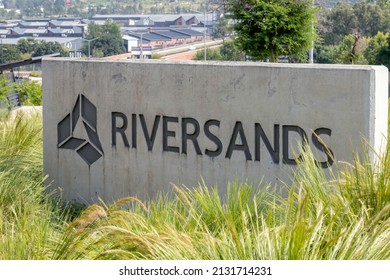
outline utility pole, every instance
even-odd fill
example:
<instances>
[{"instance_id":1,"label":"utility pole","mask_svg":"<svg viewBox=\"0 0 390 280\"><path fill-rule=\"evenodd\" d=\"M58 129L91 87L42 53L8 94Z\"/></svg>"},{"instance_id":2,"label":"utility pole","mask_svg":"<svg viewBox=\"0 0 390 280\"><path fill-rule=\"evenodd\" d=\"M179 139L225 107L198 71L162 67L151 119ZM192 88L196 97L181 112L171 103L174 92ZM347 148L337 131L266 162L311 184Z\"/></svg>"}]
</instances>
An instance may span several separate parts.
<instances>
[{"instance_id":1,"label":"utility pole","mask_svg":"<svg viewBox=\"0 0 390 280\"><path fill-rule=\"evenodd\" d=\"M82 39L88 42L88 58L90 58L91 51L90 48L90 43L95 40L100 39L98 38L95 38L91 39Z\"/></svg>"},{"instance_id":2,"label":"utility pole","mask_svg":"<svg viewBox=\"0 0 390 280\"><path fill-rule=\"evenodd\" d=\"M312 64L314 63L314 42L312 39L311 46L311 47L309 51L309 63ZM314 32L314 23L313 22L311 27L312 29L313 34ZM313 10L315 5L315 0L312 0Z\"/></svg>"},{"instance_id":3,"label":"utility pole","mask_svg":"<svg viewBox=\"0 0 390 280\"><path fill-rule=\"evenodd\" d=\"M207 56L206 51L207 53L206 42L206 34L207 30L206 15L206 6L205 4L204 13L204 61L208 60L207 59Z\"/></svg>"},{"instance_id":4,"label":"utility pole","mask_svg":"<svg viewBox=\"0 0 390 280\"><path fill-rule=\"evenodd\" d=\"M2 39L0 39L1 45L1 64L3 64L3 44Z\"/></svg>"},{"instance_id":5,"label":"utility pole","mask_svg":"<svg viewBox=\"0 0 390 280\"><path fill-rule=\"evenodd\" d=\"M137 34L141 35L140 36L140 38L138 42L140 50L140 59L143 59L143 36L144 34L148 34L151 32L142 32Z\"/></svg>"}]
</instances>

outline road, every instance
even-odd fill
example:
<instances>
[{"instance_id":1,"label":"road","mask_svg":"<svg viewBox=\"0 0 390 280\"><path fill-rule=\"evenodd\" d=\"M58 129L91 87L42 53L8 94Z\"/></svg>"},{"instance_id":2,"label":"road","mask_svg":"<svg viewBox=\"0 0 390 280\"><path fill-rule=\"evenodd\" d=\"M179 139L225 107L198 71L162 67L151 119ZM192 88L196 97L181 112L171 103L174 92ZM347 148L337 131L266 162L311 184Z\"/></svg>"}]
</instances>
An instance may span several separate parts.
<instances>
[{"instance_id":1,"label":"road","mask_svg":"<svg viewBox=\"0 0 390 280\"><path fill-rule=\"evenodd\" d=\"M177 46L175 47L158 50L153 51L153 53L161 56L161 59L172 60L191 60L198 50L200 50L204 48L205 43L204 42L200 42L198 43L189 45ZM223 42L222 40L214 40L210 41L206 41L206 47L209 48L213 48L221 46Z\"/></svg>"}]
</instances>

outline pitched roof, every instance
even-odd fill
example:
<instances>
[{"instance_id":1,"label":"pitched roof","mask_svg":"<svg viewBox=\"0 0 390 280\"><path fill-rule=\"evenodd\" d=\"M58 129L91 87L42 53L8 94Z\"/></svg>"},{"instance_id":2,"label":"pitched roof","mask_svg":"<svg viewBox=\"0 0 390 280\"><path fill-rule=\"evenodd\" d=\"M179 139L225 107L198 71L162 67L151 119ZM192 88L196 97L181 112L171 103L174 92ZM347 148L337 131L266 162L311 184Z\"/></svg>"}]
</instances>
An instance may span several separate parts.
<instances>
[{"instance_id":1,"label":"pitched roof","mask_svg":"<svg viewBox=\"0 0 390 280\"><path fill-rule=\"evenodd\" d=\"M49 25L48 21L23 21L18 25L22 26L31 27L31 28L38 27L45 27Z\"/></svg>"},{"instance_id":2,"label":"pitched roof","mask_svg":"<svg viewBox=\"0 0 390 280\"><path fill-rule=\"evenodd\" d=\"M80 27L70 28L60 28L58 27L54 28L50 28L50 26L47 30L51 33L56 34L71 34L78 33L82 34L82 31Z\"/></svg>"},{"instance_id":3,"label":"pitched roof","mask_svg":"<svg viewBox=\"0 0 390 280\"><path fill-rule=\"evenodd\" d=\"M180 14L174 15L170 14L164 15L166 14L158 14L154 15L149 15L150 18L155 22L172 22L177 20L182 17Z\"/></svg>"},{"instance_id":4,"label":"pitched roof","mask_svg":"<svg viewBox=\"0 0 390 280\"><path fill-rule=\"evenodd\" d=\"M55 26L62 27L67 27L80 26L84 26L88 25L86 23L82 23L79 21L67 21L57 20L53 20L49 23Z\"/></svg>"},{"instance_id":5,"label":"pitched roof","mask_svg":"<svg viewBox=\"0 0 390 280\"><path fill-rule=\"evenodd\" d=\"M179 29L174 29L174 31L180 33L191 36L203 36L204 34L200 32L193 29L187 28L177 28Z\"/></svg>"},{"instance_id":6,"label":"pitched roof","mask_svg":"<svg viewBox=\"0 0 390 280\"><path fill-rule=\"evenodd\" d=\"M46 42L57 42L64 45L68 42L72 42L75 40L81 39L82 38L66 37L40 37L35 39L40 41L42 40ZM2 40L3 44L5 44L16 45L19 40L24 39L31 38L31 36L22 36L24 37L12 38L3 38Z\"/></svg>"},{"instance_id":7,"label":"pitched roof","mask_svg":"<svg viewBox=\"0 0 390 280\"><path fill-rule=\"evenodd\" d=\"M167 38L167 37L152 33L145 33L143 34L142 35L142 41L149 41L147 42L156 41L168 41L171 39ZM135 33L129 33L128 36L132 37L137 38L140 40L141 40L141 34Z\"/></svg>"},{"instance_id":8,"label":"pitched roof","mask_svg":"<svg viewBox=\"0 0 390 280\"><path fill-rule=\"evenodd\" d=\"M10 30L6 29L0 29L0 34L2 35L6 35L11 33Z\"/></svg>"},{"instance_id":9,"label":"pitched roof","mask_svg":"<svg viewBox=\"0 0 390 280\"><path fill-rule=\"evenodd\" d=\"M167 37L173 39L180 39L186 37L192 37L189 35L178 32L173 31L175 30L156 30L151 33Z\"/></svg>"},{"instance_id":10,"label":"pitched roof","mask_svg":"<svg viewBox=\"0 0 390 280\"><path fill-rule=\"evenodd\" d=\"M0 29L4 29L16 27L19 25L19 22L11 22L7 21L5 22L1 22L0 25Z\"/></svg>"}]
</instances>

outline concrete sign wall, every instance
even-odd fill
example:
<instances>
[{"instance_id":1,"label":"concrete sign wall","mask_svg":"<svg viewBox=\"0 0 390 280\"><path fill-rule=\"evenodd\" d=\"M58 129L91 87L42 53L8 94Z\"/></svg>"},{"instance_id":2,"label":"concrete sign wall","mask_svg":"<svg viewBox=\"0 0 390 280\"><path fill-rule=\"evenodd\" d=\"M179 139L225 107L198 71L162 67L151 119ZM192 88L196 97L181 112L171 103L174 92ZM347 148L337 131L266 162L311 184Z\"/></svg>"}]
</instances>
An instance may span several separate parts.
<instances>
[{"instance_id":1,"label":"concrete sign wall","mask_svg":"<svg viewBox=\"0 0 390 280\"><path fill-rule=\"evenodd\" d=\"M53 187L62 187L64 199L86 202L95 202L100 197L109 202L124 196L153 197L158 193L173 189L170 183L178 185L197 186L202 177L208 185L218 184L223 194L229 181L245 179L256 184L262 179L269 182L288 181L293 167L299 159L299 148L306 140L313 151L319 168L328 168L340 161L352 161L352 152L362 152L362 138L378 150L384 147L387 135L388 73L386 67L356 66L290 65L250 63L174 63L159 61L136 62L132 61L78 60L51 58L43 61L44 170L50 177Z\"/></svg>"}]
</instances>

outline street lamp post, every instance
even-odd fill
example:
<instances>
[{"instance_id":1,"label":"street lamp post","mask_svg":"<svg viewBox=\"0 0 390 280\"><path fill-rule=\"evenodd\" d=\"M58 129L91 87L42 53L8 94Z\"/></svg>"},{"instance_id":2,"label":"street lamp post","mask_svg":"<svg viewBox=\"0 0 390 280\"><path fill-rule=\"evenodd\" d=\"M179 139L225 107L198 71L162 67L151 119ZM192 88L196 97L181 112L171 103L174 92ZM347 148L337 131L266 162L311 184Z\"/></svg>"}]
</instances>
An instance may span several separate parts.
<instances>
[{"instance_id":1,"label":"street lamp post","mask_svg":"<svg viewBox=\"0 0 390 280\"><path fill-rule=\"evenodd\" d=\"M309 63L312 64L314 63L314 42L312 39L311 46L311 47L309 51ZM312 0L312 5L314 9L315 4L315 0ZM312 22L311 30L312 28L312 32L314 32L314 25Z\"/></svg>"},{"instance_id":2,"label":"street lamp post","mask_svg":"<svg viewBox=\"0 0 390 280\"><path fill-rule=\"evenodd\" d=\"M82 39L88 42L88 58L90 58L90 43L93 41L98 39L99 38L95 38L91 39Z\"/></svg>"},{"instance_id":3,"label":"street lamp post","mask_svg":"<svg viewBox=\"0 0 390 280\"><path fill-rule=\"evenodd\" d=\"M1 45L1 64L3 64L3 44L2 39L0 39Z\"/></svg>"},{"instance_id":4,"label":"street lamp post","mask_svg":"<svg viewBox=\"0 0 390 280\"><path fill-rule=\"evenodd\" d=\"M211 14L211 18L212 26L211 25L212 30L212 34L214 34L215 26L215 19L214 15L215 11L218 11L221 6L218 7L207 11L208 7L205 1L204 6L204 36L203 34L204 40L204 59L206 62L207 58L207 52L206 41L208 26L207 28L208 21L208 17L209 13Z\"/></svg>"},{"instance_id":5,"label":"street lamp post","mask_svg":"<svg viewBox=\"0 0 390 280\"><path fill-rule=\"evenodd\" d=\"M143 42L142 37L144 33L139 34L141 35L140 38L140 59L143 59Z\"/></svg>"},{"instance_id":6,"label":"street lamp post","mask_svg":"<svg viewBox=\"0 0 390 280\"><path fill-rule=\"evenodd\" d=\"M203 9L203 20L204 30L203 34L204 48L204 59L206 62L207 58L207 50L206 43L207 31L208 13L212 13L212 31L214 32L215 27L214 18L214 13L217 9L217 12L221 6L218 7L218 8L207 11L207 4L205 0L205 3L202 4ZM197 13L202 14L201 12L196 10L192 10L192 11Z\"/></svg>"},{"instance_id":7,"label":"street lamp post","mask_svg":"<svg viewBox=\"0 0 390 280\"><path fill-rule=\"evenodd\" d=\"M204 13L204 61L208 60L207 59L207 57L206 50L207 52L206 43L206 35L207 29L206 14L206 8L205 6Z\"/></svg>"},{"instance_id":8,"label":"street lamp post","mask_svg":"<svg viewBox=\"0 0 390 280\"><path fill-rule=\"evenodd\" d=\"M139 45L140 49L140 59L143 59L143 36L144 34L148 34L150 32L142 32L144 33L139 33L140 35Z\"/></svg>"}]
</instances>

